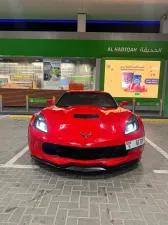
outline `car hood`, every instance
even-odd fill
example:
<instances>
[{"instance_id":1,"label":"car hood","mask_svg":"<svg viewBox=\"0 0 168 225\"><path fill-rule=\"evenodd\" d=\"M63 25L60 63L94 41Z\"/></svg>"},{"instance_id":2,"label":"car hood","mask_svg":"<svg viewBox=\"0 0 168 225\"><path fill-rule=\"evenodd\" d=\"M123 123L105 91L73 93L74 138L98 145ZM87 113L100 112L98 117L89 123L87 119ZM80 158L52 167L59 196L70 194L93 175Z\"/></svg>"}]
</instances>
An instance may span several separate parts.
<instances>
[{"instance_id":1,"label":"car hood","mask_svg":"<svg viewBox=\"0 0 168 225\"><path fill-rule=\"evenodd\" d=\"M61 143L73 145L82 147L86 146L90 147L94 145L102 143L102 145L107 144L112 141L117 141L121 138L121 134L124 133L125 126L125 122L132 113L125 109L119 107L115 109L107 109L99 107L70 107L64 108L54 107L50 107L45 109L40 112L45 116L48 128L48 135L52 142L56 140L57 143ZM95 118L89 118L91 117L97 117Z\"/></svg>"}]
</instances>

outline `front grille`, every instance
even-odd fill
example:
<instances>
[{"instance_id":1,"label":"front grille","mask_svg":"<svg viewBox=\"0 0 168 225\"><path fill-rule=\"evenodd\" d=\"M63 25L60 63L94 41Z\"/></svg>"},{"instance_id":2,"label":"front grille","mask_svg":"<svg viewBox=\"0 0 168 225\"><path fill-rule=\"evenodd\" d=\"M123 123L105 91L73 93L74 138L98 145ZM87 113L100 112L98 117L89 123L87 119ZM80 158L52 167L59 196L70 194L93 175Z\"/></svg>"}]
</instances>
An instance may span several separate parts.
<instances>
[{"instance_id":1,"label":"front grille","mask_svg":"<svg viewBox=\"0 0 168 225\"><path fill-rule=\"evenodd\" d=\"M99 117L99 115L97 114L74 114L74 118L83 119L98 119Z\"/></svg>"},{"instance_id":2,"label":"front grille","mask_svg":"<svg viewBox=\"0 0 168 225\"><path fill-rule=\"evenodd\" d=\"M112 158L123 157L127 156L128 152L125 147L125 145L118 146L112 147L93 148L81 148L65 146L57 145L48 143L44 143L42 148L44 153L45 153L49 155L57 156L61 157L66 158L81 160L92 160L99 159Z\"/></svg>"}]
</instances>

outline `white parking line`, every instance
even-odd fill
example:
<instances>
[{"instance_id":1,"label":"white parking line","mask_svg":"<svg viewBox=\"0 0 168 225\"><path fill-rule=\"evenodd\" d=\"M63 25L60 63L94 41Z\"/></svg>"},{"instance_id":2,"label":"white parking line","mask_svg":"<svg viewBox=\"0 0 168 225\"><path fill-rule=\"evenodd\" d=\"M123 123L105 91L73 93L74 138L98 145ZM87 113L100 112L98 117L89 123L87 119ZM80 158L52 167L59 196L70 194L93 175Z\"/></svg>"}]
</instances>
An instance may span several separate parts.
<instances>
[{"instance_id":1,"label":"white parking line","mask_svg":"<svg viewBox=\"0 0 168 225\"><path fill-rule=\"evenodd\" d=\"M10 165L14 164L17 160L29 150L29 148L27 145L25 148L16 155L4 165Z\"/></svg>"},{"instance_id":2,"label":"white parking line","mask_svg":"<svg viewBox=\"0 0 168 225\"><path fill-rule=\"evenodd\" d=\"M168 170L153 170L154 173L161 174L168 174Z\"/></svg>"},{"instance_id":3,"label":"white parking line","mask_svg":"<svg viewBox=\"0 0 168 225\"><path fill-rule=\"evenodd\" d=\"M9 117L9 115L3 115L5 116L0 116L0 120L2 118Z\"/></svg>"},{"instance_id":4,"label":"white parking line","mask_svg":"<svg viewBox=\"0 0 168 225\"><path fill-rule=\"evenodd\" d=\"M16 164L18 165L14 164L2 164L1 163L0 168L12 168L27 169L37 169L41 167L34 165L26 165Z\"/></svg>"},{"instance_id":5,"label":"white parking line","mask_svg":"<svg viewBox=\"0 0 168 225\"><path fill-rule=\"evenodd\" d=\"M161 148L153 142L147 138L144 139L155 149L167 159L168 159L168 153L166 152ZM154 173L161 174L168 174L168 170L153 170Z\"/></svg>"},{"instance_id":6,"label":"white parking line","mask_svg":"<svg viewBox=\"0 0 168 225\"><path fill-rule=\"evenodd\" d=\"M0 168L18 168L23 169L21 168L26 169L35 169L40 167L36 165L26 165L14 164L17 160L29 150L29 147L27 146L21 151L5 164L2 165L1 163ZM168 153L163 150L163 149L158 146L153 142L147 138L145 136L145 140L155 149L167 159L168 159ZM153 170L154 173L163 174L168 174L168 170Z\"/></svg>"},{"instance_id":7,"label":"white parking line","mask_svg":"<svg viewBox=\"0 0 168 225\"><path fill-rule=\"evenodd\" d=\"M167 159L168 159L168 153L166 152L158 146L153 142L147 138L144 139L154 148L159 152Z\"/></svg>"}]
</instances>

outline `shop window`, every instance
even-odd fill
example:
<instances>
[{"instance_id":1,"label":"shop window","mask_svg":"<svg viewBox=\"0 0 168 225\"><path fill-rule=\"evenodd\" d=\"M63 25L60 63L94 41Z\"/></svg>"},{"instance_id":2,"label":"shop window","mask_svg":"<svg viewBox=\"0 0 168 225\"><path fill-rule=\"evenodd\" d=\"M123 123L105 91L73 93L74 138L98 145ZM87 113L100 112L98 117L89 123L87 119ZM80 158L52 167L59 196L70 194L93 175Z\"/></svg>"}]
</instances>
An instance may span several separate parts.
<instances>
[{"instance_id":1,"label":"shop window","mask_svg":"<svg viewBox=\"0 0 168 225\"><path fill-rule=\"evenodd\" d=\"M43 84L43 63L42 58L37 58L29 57L31 58L21 57L12 57L8 58L6 57L2 57L4 58L0 58L0 87L3 88L22 88L26 89L37 88L42 88Z\"/></svg>"},{"instance_id":2,"label":"shop window","mask_svg":"<svg viewBox=\"0 0 168 225\"><path fill-rule=\"evenodd\" d=\"M96 65L96 61L95 59L75 58L64 58L58 59L48 58L44 58L44 88L48 89L69 90L80 89L87 90L94 90L95 88Z\"/></svg>"},{"instance_id":3,"label":"shop window","mask_svg":"<svg viewBox=\"0 0 168 225\"><path fill-rule=\"evenodd\" d=\"M0 88L17 88L36 89L36 88L40 89L63 90L70 90L74 89L87 90L95 90L96 65L96 59L80 58L54 58L32 57L2 57L0 60Z\"/></svg>"}]
</instances>

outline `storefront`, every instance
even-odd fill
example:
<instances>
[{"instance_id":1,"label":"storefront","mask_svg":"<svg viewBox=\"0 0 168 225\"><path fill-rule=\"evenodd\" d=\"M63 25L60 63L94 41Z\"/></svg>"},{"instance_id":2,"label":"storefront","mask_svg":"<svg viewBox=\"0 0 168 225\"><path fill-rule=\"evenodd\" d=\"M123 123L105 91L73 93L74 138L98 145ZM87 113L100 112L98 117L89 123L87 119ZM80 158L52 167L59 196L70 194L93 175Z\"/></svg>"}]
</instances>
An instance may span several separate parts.
<instances>
[{"instance_id":1,"label":"storefront","mask_svg":"<svg viewBox=\"0 0 168 225\"><path fill-rule=\"evenodd\" d=\"M168 114L168 96L165 82L165 63L168 58L168 42L162 41L127 41L105 40L84 40L56 39L52 38L48 39L34 39L25 37L20 39L16 38L8 39L1 38L0 43L1 47L0 52L0 94L4 96L4 104L9 106L20 106L25 104L25 96L30 94L30 97L42 97L50 98L53 96L59 97L63 91L75 89L90 90L101 89L109 92L120 101L124 99L129 100L129 99L138 98L143 101L145 99L153 99L157 100L164 99L164 111ZM131 85L130 83L136 83L136 88Z\"/></svg>"},{"instance_id":2,"label":"storefront","mask_svg":"<svg viewBox=\"0 0 168 225\"><path fill-rule=\"evenodd\" d=\"M29 89L36 89L59 90L72 90L70 89L95 90L96 60L93 58L60 58L30 57L0 57L0 88L6 88Z\"/></svg>"}]
</instances>

